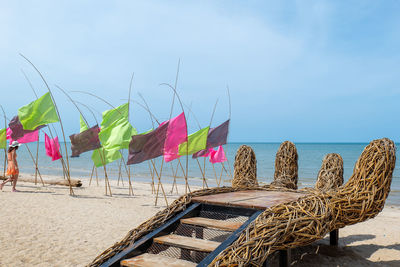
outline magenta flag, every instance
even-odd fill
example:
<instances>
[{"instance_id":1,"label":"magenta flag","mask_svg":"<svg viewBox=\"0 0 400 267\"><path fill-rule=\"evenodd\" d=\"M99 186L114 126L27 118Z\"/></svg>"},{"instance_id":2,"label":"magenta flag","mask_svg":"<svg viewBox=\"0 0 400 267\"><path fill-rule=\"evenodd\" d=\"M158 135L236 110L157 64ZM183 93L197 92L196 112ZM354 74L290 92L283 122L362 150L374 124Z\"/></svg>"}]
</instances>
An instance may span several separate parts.
<instances>
[{"instance_id":1,"label":"magenta flag","mask_svg":"<svg viewBox=\"0 0 400 267\"><path fill-rule=\"evenodd\" d=\"M39 140L39 130L36 130L32 132L26 133L25 133L23 137L21 137L16 140L15 140L11 137L12 135L12 130L9 128L8 127L6 131L7 135L7 139L9 139L9 142L12 143L13 141L17 141L20 143L25 143L34 142Z\"/></svg>"},{"instance_id":2,"label":"magenta flag","mask_svg":"<svg viewBox=\"0 0 400 267\"><path fill-rule=\"evenodd\" d=\"M164 158L165 162L171 161L180 157L178 154L179 149L179 145L187 140L187 127L186 122L185 115L183 112L175 118L169 120L169 122L166 139L164 145Z\"/></svg>"},{"instance_id":3,"label":"magenta flag","mask_svg":"<svg viewBox=\"0 0 400 267\"><path fill-rule=\"evenodd\" d=\"M45 145L46 155L52 158L52 162L53 161L60 159L62 157L59 151L60 151L60 145L58 139L58 137L56 137L52 139L51 140L45 132Z\"/></svg>"},{"instance_id":4,"label":"magenta flag","mask_svg":"<svg viewBox=\"0 0 400 267\"><path fill-rule=\"evenodd\" d=\"M226 157L222 146L219 146L217 151L212 151L209 156L209 161L213 164L217 163L221 163L227 161L227 159Z\"/></svg>"}]
</instances>

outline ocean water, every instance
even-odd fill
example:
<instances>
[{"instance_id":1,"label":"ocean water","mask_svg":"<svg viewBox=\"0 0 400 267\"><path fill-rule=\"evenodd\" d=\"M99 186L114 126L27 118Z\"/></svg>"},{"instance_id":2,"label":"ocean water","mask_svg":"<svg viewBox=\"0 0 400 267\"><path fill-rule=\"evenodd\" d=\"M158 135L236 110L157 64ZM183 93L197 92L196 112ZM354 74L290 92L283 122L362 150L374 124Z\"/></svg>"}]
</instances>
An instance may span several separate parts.
<instances>
[{"instance_id":1,"label":"ocean water","mask_svg":"<svg viewBox=\"0 0 400 267\"><path fill-rule=\"evenodd\" d=\"M315 183L324 156L329 153L337 153L342 156L344 163L344 178L346 182L352 174L354 166L356 162L367 143L296 143L299 157L299 188L306 187L313 187ZM231 143L224 146L228 159L223 168L221 164L217 164L213 165L207 161L205 163L205 174L208 186L216 186L221 180L220 185L230 185L230 173L233 173L233 164L235 154L240 145L245 144L251 146L255 151L257 162L257 174L259 182L265 183L269 183L273 180L275 156L280 144L278 143ZM92 152L87 152L76 158L69 158L70 168L71 175L77 177L90 177L92 171L93 165L90 159ZM30 143L28 146L22 145L18 151L18 160L21 172L34 174L34 167L31 156L36 157L37 143ZM171 163L163 164L162 173L162 182L171 183L176 171L178 183L184 183L183 174L183 170L186 169L186 157L181 157L180 163L176 160ZM62 176L62 167L59 161L52 162L50 158L45 155L44 143L39 143L39 169L42 174ZM391 187L391 191L387 203L393 205L400 205L400 174L399 155L397 151L397 159ZM202 175L199 166L204 167L204 159L200 157L199 162L190 158L187 160L189 172L189 185L202 185ZM133 181L151 182L152 178L149 169L150 162L142 162L144 163L130 166ZM127 177L125 166L118 160L106 166L107 172L110 179L118 179L120 166L122 170L122 178L126 183ZM96 170L100 180L104 178L104 170L102 166ZM3 170L4 158L4 153L0 153L0 170ZM154 161L158 171L160 171L161 163L161 157ZM122 152L126 161L127 156L127 151ZM61 145L63 152L65 149L63 142ZM70 144L67 142L67 149L70 150Z\"/></svg>"}]
</instances>

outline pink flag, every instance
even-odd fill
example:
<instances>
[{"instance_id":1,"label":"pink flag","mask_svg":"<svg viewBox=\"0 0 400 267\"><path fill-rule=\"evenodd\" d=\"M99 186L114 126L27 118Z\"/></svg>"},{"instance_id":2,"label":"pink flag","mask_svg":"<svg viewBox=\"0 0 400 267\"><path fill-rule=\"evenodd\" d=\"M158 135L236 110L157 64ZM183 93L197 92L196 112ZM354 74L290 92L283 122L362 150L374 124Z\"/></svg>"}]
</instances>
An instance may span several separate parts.
<instances>
[{"instance_id":1,"label":"pink flag","mask_svg":"<svg viewBox=\"0 0 400 267\"><path fill-rule=\"evenodd\" d=\"M227 161L227 159L226 157L222 146L219 146L217 151L212 151L209 157L209 161L213 164L217 163L221 163Z\"/></svg>"},{"instance_id":2,"label":"pink flag","mask_svg":"<svg viewBox=\"0 0 400 267\"><path fill-rule=\"evenodd\" d=\"M59 151L60 149L59 140L58 142L58 137L53 138L55 139L50 139L46 133L45 136L45 145L46 155L52 158L52 162L61 158L61 155Z\"/></svg>"},{"instance_id":3,"label":"pink flag","mask_svg":"<svg viewBox=\"0 0 400 267\"><path fill-rule=\"evenodd\" d=\"M13 141L17 141L20 143L26 143L38 141L39 137L38 130L28 133L26 133L23 137L16 139L18 140L13 140L11 136L12 134L12 130L9 128L8 127L6 131L7 133L7 139L9 139L9 142L12 143Z\"/></svg>"},{"instance_id":4,"label":"pink flag","mask_svg":"<svg viewBox=\"0 0 400 267\"><path fill-rule=\"evenodd\" d=\"M183 112L173 119L169 120L169 124L167 132L167 136L164 145L164 159L166 163L180 157L178 154L179 149L179 145L187 140L187 129L185 116Z\"/></svg>"}]
</instances>

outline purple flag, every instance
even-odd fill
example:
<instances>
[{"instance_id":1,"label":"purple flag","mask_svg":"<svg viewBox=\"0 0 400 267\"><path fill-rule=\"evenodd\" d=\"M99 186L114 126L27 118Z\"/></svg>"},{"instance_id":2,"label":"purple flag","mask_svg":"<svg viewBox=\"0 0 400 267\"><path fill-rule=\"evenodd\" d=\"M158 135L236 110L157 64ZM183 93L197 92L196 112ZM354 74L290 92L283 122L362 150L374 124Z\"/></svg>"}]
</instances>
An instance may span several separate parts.
<instances>
[{"instance_id":1,"label":"purple flag","mask_svg":"<svg viewBox=\"0 0 400 267\"><path fill-rule=\"evenodd\" d=\"M71 147L72 153L71 157L79 157L80 154L89 151L102 147L101 146L98 135L100 130L100 129L97 124L95 126L84 131L80 133L71 135L70 137L71 143Z\"/></svg>"},{"instance_id":2,"label":"purple flag","mask_svg":"<svg viewBox=\"0 0 400 267\"><path fill-rule=\"evenodd\" d=\"M12 132L11 135L11 139L13 140L17 140L23 137L24 137L25 134L31 133L42 128L46 126L47 125L42 125L37 127L33 130L24 130L23 126L20 121L18 116L14 116L9 123L9 127Z\"/></svg>"},{"instance_id":3,"label":"purple flag","mask_svg":"<svg viewBox=\"0 0 400 267\"><path fill-rule=\"evenodd\" d=\"M130 141L129 148L128 165L140 163L144 161L158 157L163 155L164 149L164 145L166 138L169 122L167 122L162 124L154 130L146 134L142 135L136 135L132 136L131 143Z\"/></svg>"},{"instance_id":4,"label":"purple flag","mask_svg":"<svg viewBox=\"0 0 400 267\"><path fill-rule=\"evenodd\" d=\"M230 120L225 121L225 122L218 126L209 130L208 136L207 139L207 144L206 149L200 151L193 154L191 158L204 157L207 152L208 152L208 148L211 148L223 145L227 143L227 139L229 127L229 124Z\"/></svg>"}]
</instances>

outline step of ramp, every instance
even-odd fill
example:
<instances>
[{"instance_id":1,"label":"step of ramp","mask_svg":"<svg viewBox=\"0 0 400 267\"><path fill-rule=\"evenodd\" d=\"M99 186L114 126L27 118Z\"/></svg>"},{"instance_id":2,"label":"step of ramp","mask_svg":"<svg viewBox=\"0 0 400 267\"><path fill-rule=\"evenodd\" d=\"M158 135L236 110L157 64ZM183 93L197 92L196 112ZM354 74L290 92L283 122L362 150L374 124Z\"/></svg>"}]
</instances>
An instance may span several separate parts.
<instances>
[{"instance_id":1,"label":"step of ramp","mask_svg":"<svg viewBox=\"0 0 400 267\"><path fill-rule=\"evenodd\" d=\"M238 229L242 224L241 222L228 221L218 220L208 218L200 217L193 217L189 218L179 220L182 224L186 224L208 228L227 231L231 231L232 232Z\"/></svg>"},{"instance_id":2,"label":"step of ramp","mask_svg":"<svg viewBox=\"0 0 400 267\"><path fill-rule=\"evenodd\" d=\"M135 257L121 261L121 266L128 267L151 267L155 266L170 267L193 267L197 265L196 263L184 260L173 258L172 258L165 256L154 254L145 253Z\"/></svg>"},{"instance_id":3,"label":"step of ramp","mask_svg":"<svg viewBox=\"0 0 400 267\"><path fill-rule=\"evenodd\" d=\"M156 243L182 248L184 249L197 251L204 252L212 252L222 243L213 241L196 238L189 237L172 234L168 234L170 235L166 235L154 238L154 242Z\"/></svg>"}]
</instances>

